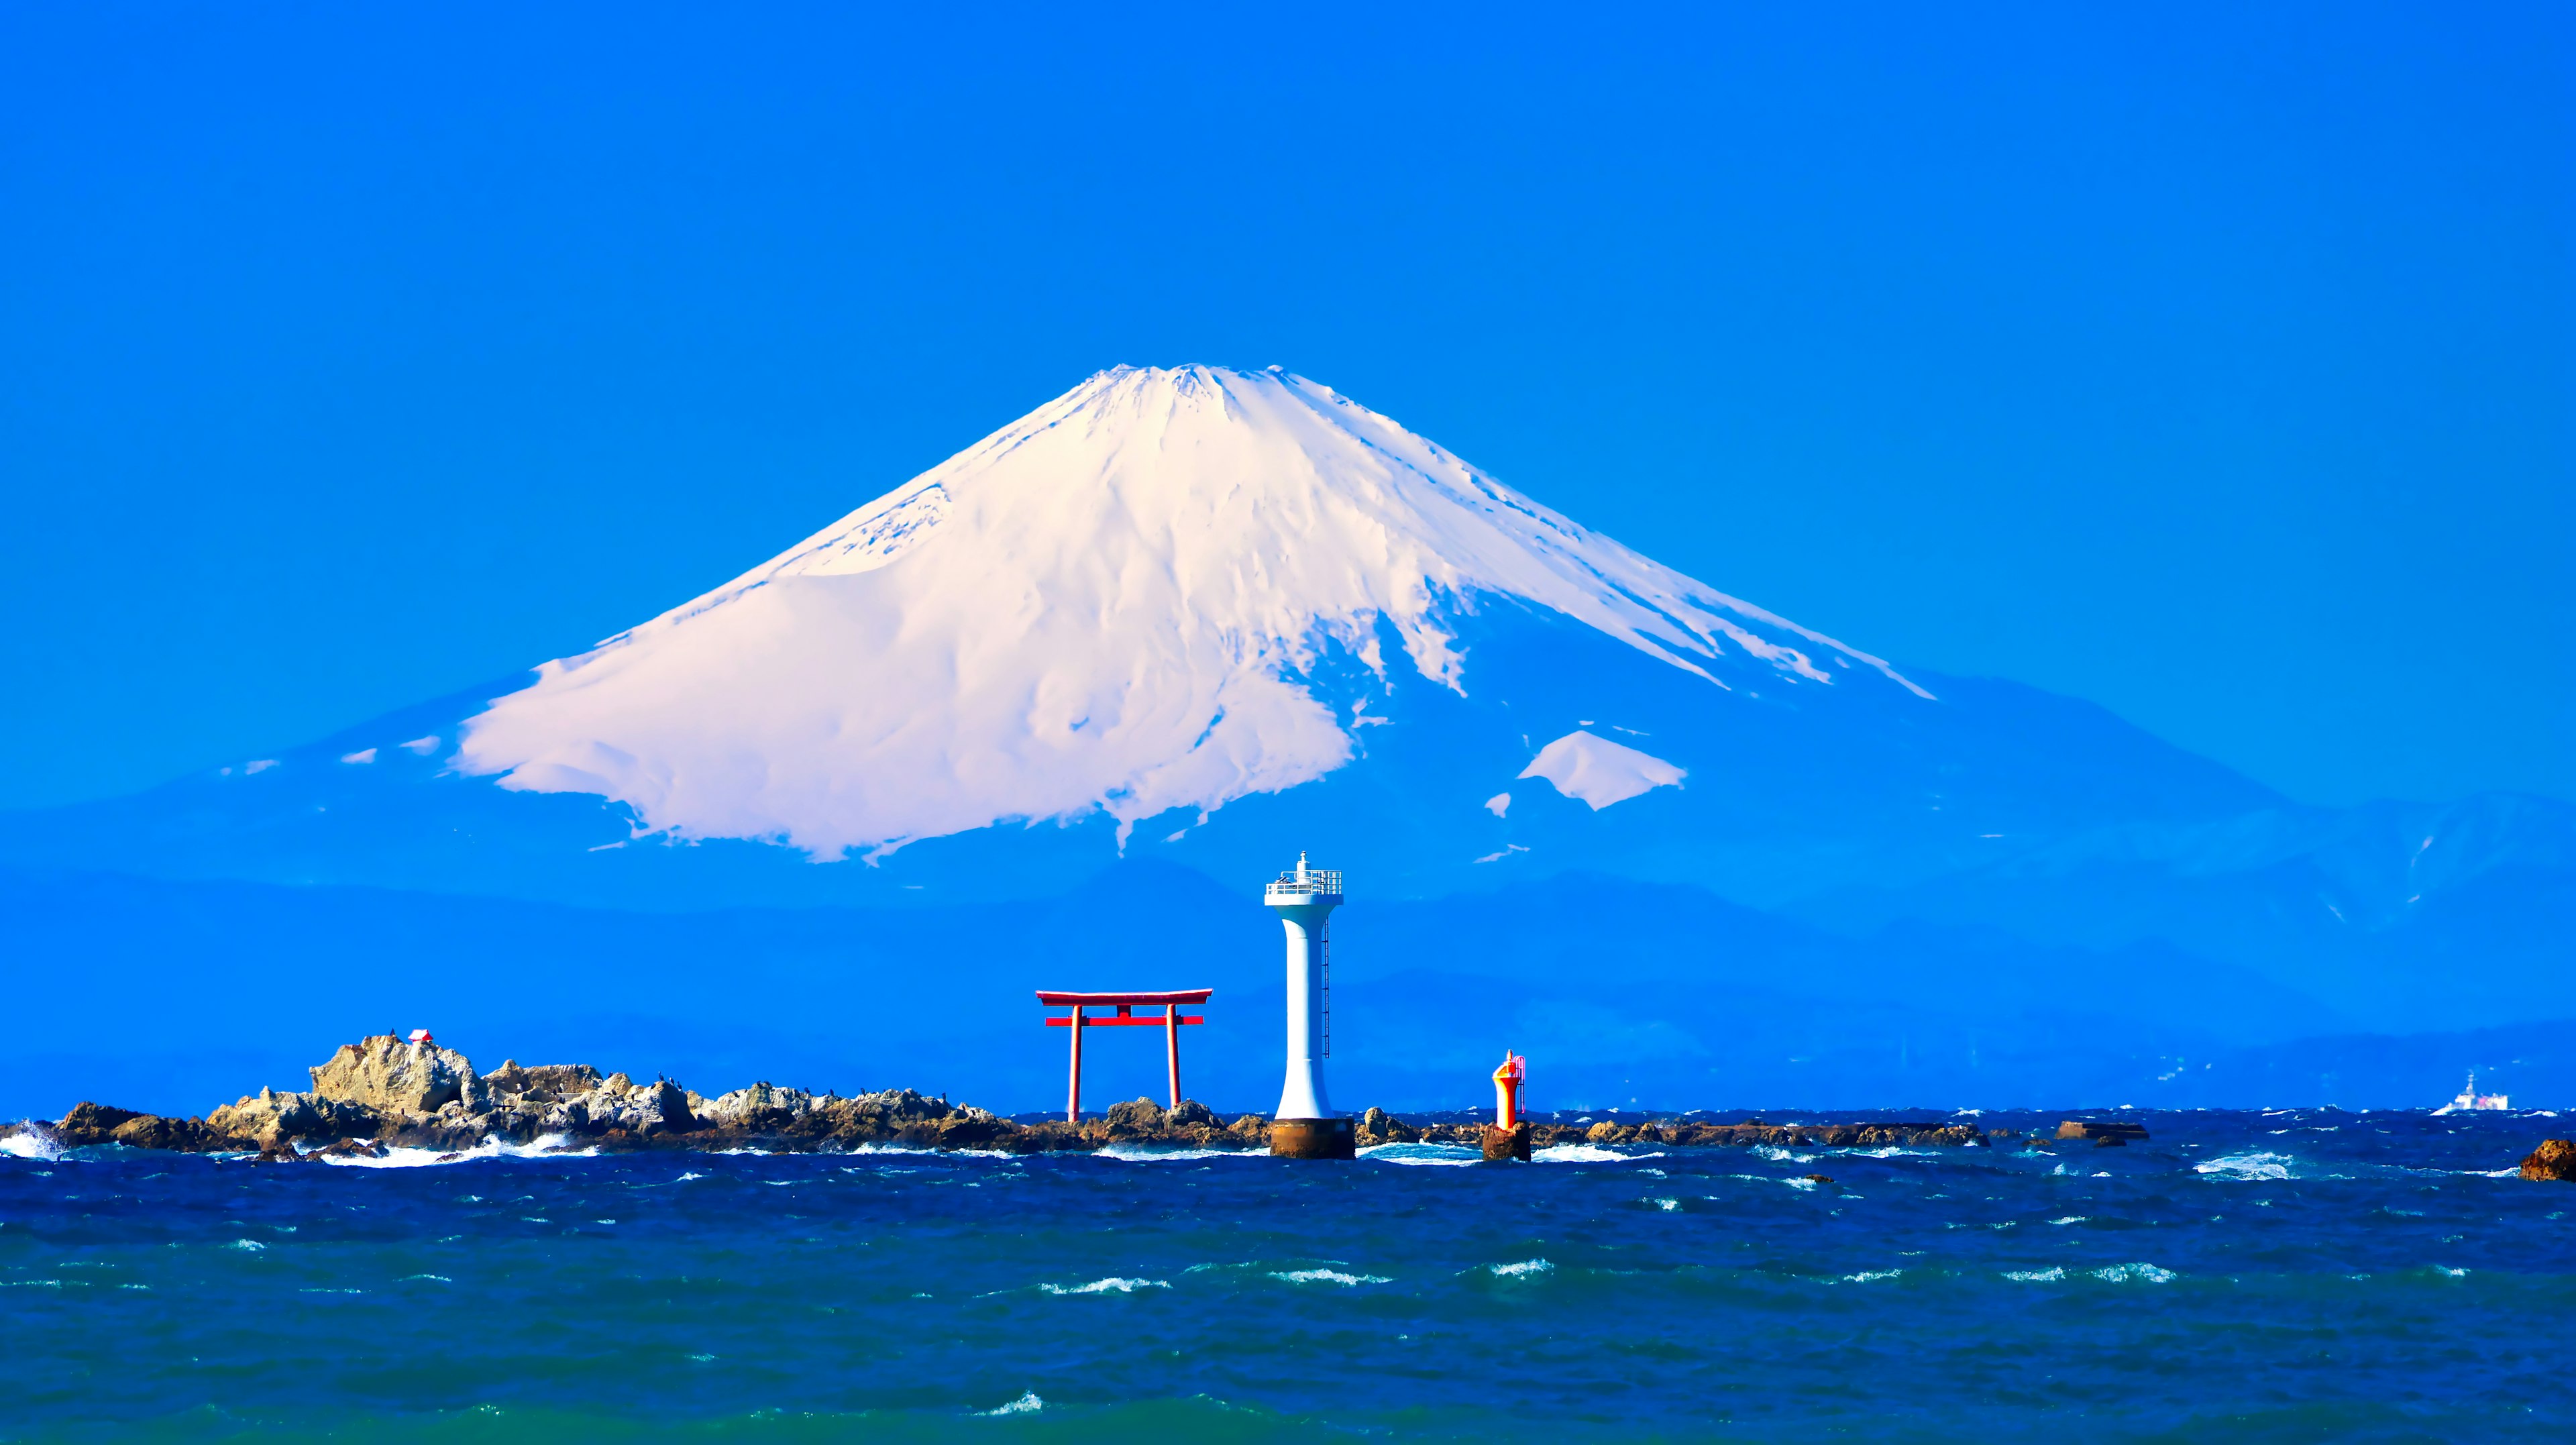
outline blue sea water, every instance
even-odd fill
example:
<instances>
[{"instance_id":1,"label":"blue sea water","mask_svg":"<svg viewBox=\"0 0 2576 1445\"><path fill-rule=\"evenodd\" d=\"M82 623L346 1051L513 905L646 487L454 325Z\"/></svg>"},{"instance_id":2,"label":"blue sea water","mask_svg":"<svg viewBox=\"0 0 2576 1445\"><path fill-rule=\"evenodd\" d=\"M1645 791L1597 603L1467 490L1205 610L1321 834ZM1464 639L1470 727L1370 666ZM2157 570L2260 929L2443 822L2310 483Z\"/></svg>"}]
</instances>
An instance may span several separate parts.
<instances>
[{"instance_id":1,"label":"blue sea water","mask_svg":"<svg viewBox=\"0 0 2576 1445\"><path fill-rule=\"evenodd\" d=\"M1192 1154L1017 1158L913 1153L488 1157L429 1167L279 1166L108 1150L0 1163L0 1438L12 1441L315 1439L422 1441L1269 1439L2457 1440L2564 1439L2576 1428L2564 1373L2576 1354L2576 1187L2513 1178L2516 1159L2567 1124L2549 1117L2318 1112L2145 1114L2149 1143L1930 1150L1556 1149L1530 1165L1481 1165L1459 1150L1400 1145L1340 1165ZM1992 1114L1979 1122L2030 1130L2055 1120Z\"/></svg>"}]
</instances>

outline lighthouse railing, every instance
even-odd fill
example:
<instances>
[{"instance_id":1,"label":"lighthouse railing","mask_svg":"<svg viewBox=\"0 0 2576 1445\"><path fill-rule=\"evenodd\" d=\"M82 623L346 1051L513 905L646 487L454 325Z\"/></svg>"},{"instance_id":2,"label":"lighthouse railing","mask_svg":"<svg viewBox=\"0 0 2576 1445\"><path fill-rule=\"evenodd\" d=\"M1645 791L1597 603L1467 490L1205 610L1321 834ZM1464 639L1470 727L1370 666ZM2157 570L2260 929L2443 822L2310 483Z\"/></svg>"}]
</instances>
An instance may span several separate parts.
<instances>
[{"instance_id":1,"label":"lighthouse railing","mask_svg":"<svg viewBox=\"0 0 2576 1445\"><path fill-rule=\"evenodd\" d=\"M1270 895L1325 896L1340 896L1344 893L1342 871L1308 869L1302 878L1295 871L1283 872L1265 891Z\"/></svg>"}]
</instances>

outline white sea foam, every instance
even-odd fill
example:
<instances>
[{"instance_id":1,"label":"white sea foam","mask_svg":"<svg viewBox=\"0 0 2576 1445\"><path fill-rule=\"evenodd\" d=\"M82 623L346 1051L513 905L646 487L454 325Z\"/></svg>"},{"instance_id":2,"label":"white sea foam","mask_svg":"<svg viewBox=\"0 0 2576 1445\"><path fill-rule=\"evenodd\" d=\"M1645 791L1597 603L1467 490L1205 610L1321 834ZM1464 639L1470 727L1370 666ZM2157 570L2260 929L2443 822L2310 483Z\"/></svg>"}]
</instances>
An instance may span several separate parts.
<instances>
[{"instance_id":1,"label":"white sea foam","mask_svg":"<svg viewBox=\"0 0 2576 1445\"><path fill-rule=\"evenodd\" d=\"M2048 1221L2051 1225L2064 1226L2087 1221L2088 1217L2084 1216L2069 1215Z\"/></svg>"},{"instance_id":2,"label":"white sea foam","mask_svg":"<svg viewBox=\"0 0 2576 1445\"><path fill-rule=\"evenodd\" d=\"M1164 1148L1118 1144L1114 1144L1094 1152L1092 1157L1127 1162L1163 1163L1168 1162L1187 1162L1215 1158L1240 1158L1269 1157L1257 1151L1198 1148Z\"/></svg>"},{"instance_id":3,"label":"white sea foam","mask_svg":"<svg viewBox=\"0 0 2576 1445\"><path fill-rule=\"evenodd\" d=\"M977 1413L988 1418L1036 1412L1044 1408L1044 1401L1035 1392L1031 1391L992 1410Z\"/></svg>"},{"instance_id":4,"label":"white sea foam","mask_svg":"<svg viewBox=\"0 0 2576 1445\"><path fill-rule=\"evenodd\" d=\"M261 1242L244 1238L234 1241L229 1247L239 1251L255 1253L264 1251L269 1247Z\"/></svg>"},{"instance_id":5,"label":"white sea foam","mask_svg":"<svg viewBox=\"0 0 2576 1445\"><path fill-rule=\"evenodd\" d=\"M2225 1156L2193 1165L2195 1173L2238 1181L2288 1180L2291 1176L2289 1167L2294 1161L2291 1156L2267 1151Z\"/></svg>"},{"instance_id":6,"label":"white sea foam","mask_svg":"<svg viewBox=\"0 0 2576 1445\"><path fill-rule=\"evenodd\" d=\"M1813 1191L1818 1187L1816 1181L1803 1178L1793 1178L1781 1181L1789 1187L1802 1191Z\"/></svg>"},{"instance_id":7,"label":"white sea foam","mask_svg":"<svg viewBox=\"0 0 2576 1445\"><path fill-rule=\"evenodd\" d=\"M1532 1155L1533 1162L1565 1163L1578 1162L1628 1162L1665 1156L1661 1151L1642 1153L1625 1153L1609 1148L1586 1143L1555 1145L1535 1150Z\"/></svg>"},{"instance_id":8,"label":"white sea foam","mask_svg":"<svg viewBox=\"0 0 2576 1445\"><path fill-rule=\"evenodd\" d=\"M1416 1166L1467 1166L1482 1162L1481 1150L1466 1146L1416 1143L1394 1143L1358 1150L1358 1157L1378 1162Z\"/></svg>"},{"instance_id":9,"label":"white sea foam","mask_svg":"<svg viewBox=\"0 0 2576 1445\"><path fill-rule=\"evenodd\" d=\"M846 1150L847 1155L911 1156L945 1158L973 1158L1013 1160L1021 1157L1005 1150L983 1149L949 1149L878 1143L863 1143ZM769 1152L765 1151L738 1151L743 1152Z\"/></svg>"},{"instance_id":10,"label":"white sea foam","mask_svg":"<svg viewBox=\"0 0 2576 1445\"><path fill-rule=\"evenodd\" d=\"M382 1158L320 1154L322 1162L345 1167L376 1168L426 1167L500 1159L554 1158L585 1158L597 1155L597 1147L569 1148L567 1135L559 1133L543 1135L526 1144L517 1144L487 1136L481 1143L462 1151L443 1151L424 1148L402 1147L390 1149Z\"/></svg>"},{"instance_id":11,"label":"white sea foam","mask_svg":"<svg viewBox=\"0 0 2576 1445\"><path fill-rule=\"evenodd\" d=\"M1270 1277L1291 1283L1327 1283L1345 1286L1392 1282L1391 1277L1353 1274L1326 1268L1315 1268L1302 1270L1270 1272Z\"/></svg>"},{"instance_id":12,"label":"white sea foam","mask_svg":"<svg viewBox=\"0 0 2576 1445\"><path fill-rule=\"evenodd\" d=\"M1657 1197L1648 1199L1647 1202L1666 1212L1677 1212L1681 1209L1680 1202L1677 1198Z\"/></svg>"},{"instance_id":13,"label":"white sea foam","mask_svg":"<svg viewBox=\"0 0 2576 1445\"><path fill-rule=\"evenodd\" d=\"M2146 1262L2133 1262L2106 1266L2088 1272L2094 1277L2111 1283L2140 1282L2158 1284L2168 1283L2178 1276L2174 1272Z\"/></svg>"},{"instance_id":14,"label":"white sea foam","mask_svg":"<svg viewBox=\"0 0 2576 1445\"><path fill-rule=\"evenodd\" d=\"M2017 1282L2050 1283L2063 1281L2066 1277L2066 1272L2061 1266L2037 1270L2005 1271L2002 1277Z\"/></svg>"},{"instance_id":15,"label":"white sea foam","mask_svg":"<svg viewBox=\"0 0 2576 1445\"><path fill-rule=\"evenodd\" d=\"M1840 1277L1843 1282L1865 1283L1895 1278L1904 1273L1900 1268L1876 1271L1864 1271Z\"/></svg>"},{"instance_id":16,"label":"white sea foam","mask_svg":"<svg viewBox=\"0 0 2576 1445\"><path fill-rule=\"evenodd\" d=\"M0 1138L0 1156L47 1162L59 1161L63 1156L63 1150L59 1142L49 1135L33 1130L22 1130Z\"/></svg>"},{"instance_id":17,"label":"white sea foam","mask_svg":"<svg viewBox=\"0 0 2576 1445\"><path fill-rule=\"evenodd\" d=\"M1786 1149L1769 1145L1756 1145L1753 1152L1759 1157L1776 1162L1811 1162L1816 1156L1812 1153L1796 1153Z\"/></svg>"},{"instance_id":18,"label":"white sea foam","mask_svg":"<svg viewBox=\"0 0 2576 1445\"><path fill-rule=\"evenodd\" d=\"M1058 1296L1093 1295L1112 1293L1131 1294L1141 1289L1170 1289L1168 1282L1139 1278L1117 1277L1113 1276L1070 1287L1048 1283L1040 1286L1046 1293Z\"/></svg>"},{"instance_id":19,"label":"white sea foam","mask_svg":"<svg viewBox=\"0 0 2576 1445\"><path fill-rule=\"evenodd\" d=\"M1512 1263L1491 1265L1485 1267L1498 1278L1534 1277L1554 1272L1555 1267L1549 1260L1539 1258Z\"/></svg>"}]
</instances>

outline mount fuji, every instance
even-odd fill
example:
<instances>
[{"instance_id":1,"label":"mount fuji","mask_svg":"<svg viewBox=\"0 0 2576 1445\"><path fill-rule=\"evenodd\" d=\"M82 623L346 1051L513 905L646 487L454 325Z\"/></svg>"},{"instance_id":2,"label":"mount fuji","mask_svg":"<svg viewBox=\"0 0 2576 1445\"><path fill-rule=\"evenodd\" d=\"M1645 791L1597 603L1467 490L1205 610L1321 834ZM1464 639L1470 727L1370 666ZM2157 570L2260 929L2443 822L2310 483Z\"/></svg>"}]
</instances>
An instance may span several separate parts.
<instances>
[{"instance_id":1,"label":"mount fuji","mask_svg":"<svg viewBox=\"0 0 2576 1445\"><path fill-rule=\"evenodd\" d=\"M2440 1081L2339 1079L2331 1048L2284 1083L2248 1059L2308 1037L2396 1030L2507 1030L2424 1063L2512 1075L2513 1028L2576 1015L2565 947L2576 935L2576 809L2501 795L2440 807L2306 808L2070 698L1893 664L1700 583L1583 527L1326 386L1280 371L1118 368L1102 373L721 587L534 672L126 798L0 818L6 914L28 945L173 991L290 965L299 981L225 1034L265 1069L311 1050L287 1025L427 1009L515 1038L727 1068L790 1056L853 1086L919 1066L1007 1105L1042 1100L1053 1057L1024 1035L1029 988L1206 986L1240 1005L1211 1086L1257 1096L1278 980L1256 885L1303 848L1353 879L1335 950L1346 1069L1394 1104L1473 1096L1473 1060L1510 1043L1554 1062L1561 1103L1723 1104L2068 1101L2088 1090L2192 1102L2191 1088L2404 1092ZM946 1022L897 1046L829 1021L866 1003L936 1011ZM174 1026L136 1088L174 1087L211 1054ZM90 1068L135 1066L129 1043L67 1048ZM0 1108L45 1085L32 1065L0 1080ZM58 987L99 970L36 968L21 993Z\"/></svg>"}]
</instances>

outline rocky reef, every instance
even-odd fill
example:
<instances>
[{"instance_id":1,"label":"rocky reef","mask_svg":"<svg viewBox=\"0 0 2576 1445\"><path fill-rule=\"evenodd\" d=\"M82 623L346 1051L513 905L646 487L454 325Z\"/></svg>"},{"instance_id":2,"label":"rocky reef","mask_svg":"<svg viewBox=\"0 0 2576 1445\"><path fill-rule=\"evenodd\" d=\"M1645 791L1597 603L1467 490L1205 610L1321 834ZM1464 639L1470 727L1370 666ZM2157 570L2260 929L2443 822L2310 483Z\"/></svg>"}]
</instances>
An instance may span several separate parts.
<instances>
[{"instance_id":1,"label":"rocky reef","mask_svg":"<svg viewBox=\"0 0 2576 1445\"><path fill-rule=\"evenodd\" d=\"M2576 1182L2576 1141L2554 1139L2545 1141L2520 1163L2518 1174L2525 1180L2537 1181Z\"/></svg>"},{"instance_id":2,"label":"rocky reef","mask_svg":"<svg viewBox=\"0 0 2576 1445\"><path fill-rule=\"evenodd\" d=\"M1269 1147L1269 1123L1249 1113L1229 1123L1195 1100L1167 1110L1144 1098L1121 1103L1078 1125L1057 1121L1023 1125L981 1109L901 1089L844 1097L761 1083L707 1098L665 1077L646 1082L579 1064L524 1066L509 1060L485 1074L457 1051L382 1034L347 1045L309 1072L311 1088L289 1093L267 1088L196 1118L173 1118L84 1101L55 1123L0 1127L40 1131L64 1147L116 1144L137 1148L257 1155L280 1163L322 1156L379 1156L396 1147L460 1153L493 1140L524 1146L554 1139L565 1148L832 1151L872 1144L1027 1153L1090 1150L1128 1144L1255 1151ZM1773 1125L1755 1119L1733 1125L1667 1120L1579 1125L1527 1123L1528 1145L1796 1146L1979 1145L1987 1139L1975 1126L1904 1123ZM1371 1107L1356 1125L1359 1146L1423 1141L1483 1148L1486 1124L1411 1124Z\"/></svg>"},{"instance_id":3,"label":"rocky reef","mask_svg":"<svg viewBox=\"0 0 2576 1445\"><path fill-rule=\"evenodd\" d=\"M1975 1126L1893 1122L1801 1125L1772 1125L1756 1119L1730 1124L1655 1119L1634 1124L1603 1121L1583 1126L1524 1121L1515 1128L1528 1130L1528 1143L1537 1149L1573 1144L1699 1147L1772 1145L1776 1146L1876 1147L1890 1145L1976 1146L1986 1144L1988 1136ZM1358 1124L1357 1143L1362 1147L1388 1143L1425 1142L1483 1148L1488 1127L1484 1122L1411 1126L1379 1109L1371 1107Z\"/></svg>"},{"instance_id":4,"label":"rocky reef","mask_svg":"<svg viewBox=\"0 0 2576 1445\"><path fill-rule=\"evenodd\" d=\"M493 1139L523 1146L553 1139L567 1148L716 1150L743 1147L803 1151L843 1150L866 1144L1036 1152L1091 1149L1133 1143L1256 1150L1267 1146L1267 1122L1250 1114L1230 1124L1194 1100L1168 1110L1139 1098L1082 1123L1017 1124L984 1110L903 1089L844 1097L761 1083L708 1098L664 1077L646 1082L581 1064L524 1066L512 1060L485 1074L458 1051L383 1035L344 1045L327 1062L311 1068L308 1091L264 1089L196 1118L171 1118L84 1101L53 1125L28 1124L64 1147L104 1144L198 1152L251 1153L280 1162L321 1156L379 1156L396 1147L460 1153Z\"/></svg>"}]
</instances>

